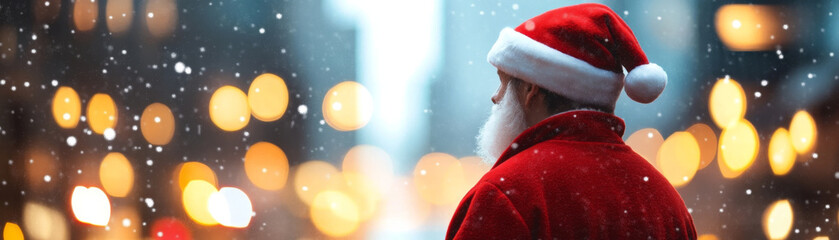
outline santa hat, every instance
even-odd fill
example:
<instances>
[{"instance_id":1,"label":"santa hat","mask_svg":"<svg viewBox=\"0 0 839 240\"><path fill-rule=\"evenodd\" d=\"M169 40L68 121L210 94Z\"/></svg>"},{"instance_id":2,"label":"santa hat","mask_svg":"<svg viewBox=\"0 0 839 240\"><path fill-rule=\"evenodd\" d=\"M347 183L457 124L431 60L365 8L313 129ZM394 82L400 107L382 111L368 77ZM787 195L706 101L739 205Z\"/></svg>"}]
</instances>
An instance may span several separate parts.
<instances>
[{"instance_id":1,"label":"santa hat","mask_svg":"<svg viewBox=\"0 0 839 240\"><path fill-rule=\"evenodd\" d=\"M506 28L502 30L498 39L488 54L488 62L503 72L551 91L575 101L614 108L625 80L627 96L638 102L649 103L655 100L662 92L667 82L667 75L661 67L649 62L631 30L623 20L611 9L601 4L581 4L552 10L528 20L514 29ZM629 72L624 79L623 66Z\"/></svg>"}]
</instances>

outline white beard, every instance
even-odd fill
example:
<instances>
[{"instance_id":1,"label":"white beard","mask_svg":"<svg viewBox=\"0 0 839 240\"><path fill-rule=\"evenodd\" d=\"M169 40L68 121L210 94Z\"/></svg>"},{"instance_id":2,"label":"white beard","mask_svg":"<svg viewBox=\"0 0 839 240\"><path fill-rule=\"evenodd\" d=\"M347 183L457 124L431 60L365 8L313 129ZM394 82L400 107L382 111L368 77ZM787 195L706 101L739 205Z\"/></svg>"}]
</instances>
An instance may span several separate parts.
<instances>
[{"instance_id":1,"label":"white beard","mask_svg":"<svg viewBox=\"0 0 839 240\"><path fill-rule=\"evenodd\" d=\"M491 114L485 123L481 128L477 137L477 147L476 154L486 163L493 166L503 152L519 134L528 128L522 107L519 103L513 85L509 84L503 97L499 104L493 105Z\"/></svg>"}]
</instances>

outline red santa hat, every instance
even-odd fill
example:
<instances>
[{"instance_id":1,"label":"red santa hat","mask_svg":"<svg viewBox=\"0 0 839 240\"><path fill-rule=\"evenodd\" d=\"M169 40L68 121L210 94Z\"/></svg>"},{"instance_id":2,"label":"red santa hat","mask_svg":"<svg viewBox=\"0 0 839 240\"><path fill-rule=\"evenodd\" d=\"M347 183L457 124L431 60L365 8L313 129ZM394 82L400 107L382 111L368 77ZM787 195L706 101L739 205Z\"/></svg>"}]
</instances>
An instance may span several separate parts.
<instances>
[{"instance_id":1,"label":"red santa hat","mask_svg":"<svg viewBox=\"0 0 839 240\"><path fill-rule=\"evenodd\" d=\"M616 13L606 6L599 4L581 4L552 10L528 20L514 29L506 28L502 30L498 39L488 54L488 62L503 72L551 91L575 101L614 108L625 80L627 96L640 103L651 103L662 93L667 81L667 75L661 67L648 61L630 28ZM629 72L624 79L623 66Z\"/></svg>"}]
</instances>

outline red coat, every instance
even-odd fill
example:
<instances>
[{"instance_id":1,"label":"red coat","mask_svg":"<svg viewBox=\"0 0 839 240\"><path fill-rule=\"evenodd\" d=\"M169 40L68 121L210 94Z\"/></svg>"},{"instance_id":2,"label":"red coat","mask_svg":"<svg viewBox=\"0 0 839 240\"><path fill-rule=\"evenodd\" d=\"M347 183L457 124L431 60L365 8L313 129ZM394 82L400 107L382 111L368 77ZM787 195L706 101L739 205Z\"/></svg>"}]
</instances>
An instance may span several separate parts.
<instances>
[{"instance_id":1,"label":"red coat","mask_svg":"<svg viewBox=\"0 0 839 240\"><path fill-rule=\"evenodd\" d=\"M625 128L622 120L614 115L595 111L572 111L553 116L526 130L516 138L517 148L508 147L493 167L466 195L458 207L449 226L446 239L697 239L692 219L678 193L665 178L643 158L631 150L621 139Z\"/></svg>"}]
</instances>

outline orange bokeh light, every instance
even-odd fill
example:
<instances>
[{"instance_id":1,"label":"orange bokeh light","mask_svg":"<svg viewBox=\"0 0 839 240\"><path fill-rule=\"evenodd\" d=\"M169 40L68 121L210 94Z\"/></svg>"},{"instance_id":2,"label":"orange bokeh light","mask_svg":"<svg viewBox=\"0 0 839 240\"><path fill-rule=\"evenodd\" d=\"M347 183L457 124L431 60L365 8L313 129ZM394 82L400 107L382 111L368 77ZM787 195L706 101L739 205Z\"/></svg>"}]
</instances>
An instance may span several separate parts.
<instances>
[{"instance_id":1,"label":"orange bokeh light","mask_svg":"<svg viewBox=\"0 0 839 240\"><path fill-rule=\"evenodd\" d=\"M73 21L75 25L77 30L82 31L88 31L94 28L97 22L98 14L98 3L94 0L76 0L73 9Z\"/></svg>"},{"instance_id":2,"label":"orange bokeh light","mask_svg":"<svg viewBox=\"0 0 839 240\"><path fill-rule=\"evenodd\" d=\"M134 184L134 173L133 168L128 160L123 154L116 152L112 152L105 156L100 165L99 172L100 181L102 184L105 191L110 195L116 197L124 197L128 195Z\"/></svg>"},{"instance_id":3,"label":"orange bokeh light","mask_svg":"<svg viewBox=\"0 0 839 240\"><path fill-rule=\"evenodd\" d=\"M59 126L66 129L73 128L77 126L81 113L81 103L78 95L74 89L70 87L62 86L55 93L52 103L52 109L53 117Z\"/></svg>"},{"instance_id":4,"label":"orange bokeh light","mask_svg":"<svg viewBox=\"0 0 839 240\"><path fill-rule=\"evenodd\" d=\"M690 133L696 140L699 146L700 152L700 164L699 169L703 169L711 163L716 156L718 143L716 134L708 125L701 123L697 123L688 128L686 131Z\"/></svg>"},{"instance_id":5,"label":"orange bokeh light","mask_svg":"<svg viewBox=\"0 0 839 240\"><path fill-rule=\"evenodd\" d=\"M658 130L651 128L645 128L637 131L630 135L627 139L625 143L632 148L633 152L634 151L643 157L654 166L658 169L658 164L656 161L657 154L660 148L664 141L663 137Z\"/></svg>"},{"instance_id":6,"label":"orange bokeh light","mask_svg":"<svg viewBox=\"0 0 839 240\"><path fill-rule=\"evenodd\" d=\"M244 163L245 172L248 178L253 184L262 189L269 190L278 190L284 187L288 178L289 170L288 160L284 152L274 144L266 142L259 142L251 146L246 153Z\"/></svg>"},{"instance_id":7,"label":"orange bokeh light","mask_svg":"<svg viewBox=\"0 0 839 240\"><path fill-rule=\"evenodd\" d=\"M87 121L92 131L98 134L103 134L107 128L115 128L118 120L118 111L116 105L113 100L109 95L101 93L96 93L90 100L87 106Z\"/></svg>"},{"instance_id":8,"label":"orange bokeh light","mask_svg":"<svg viewBox=\"0 0 839 240\"><path fill-rule=\"evenodd\" d=\"M175 127L175 120L173 114L168 106L160 103L153 103L145 108L141 116L140 123L140 127L142 135L150 144L157 145L165 145L169 143L174 135Z\"/></svg>"},{"instance_id":9,"label":"orange bokeh light","mask_svg":"<svg viewBox=\"0 0 839 240\"><path fill-rule=\"evenodd\" d=\"M219 186L218 185L217 178L215 174L211 168L204 164L199 162L186 162L179 165L176 169L176 180L182 192L186 186L190 181L197 180L202 180L207 182L211 184L215 187Z\"/></svg>"},{"instance_id":10,"label":"orange bokeh light","mask_svg":"<svg viewBox=\"0 0 839 240\"><path fill-rule=\"evenodd\" d=\"M717 34L726 47L734 51L750 51L771 50L776 46L786 42L788 30L782 27L782 23L778 17L789 13L783 13L782 7L778 6L750 4L729 4L721 7L717 10L715 18L715 26Z\"/></svg>"}]
</instances>

